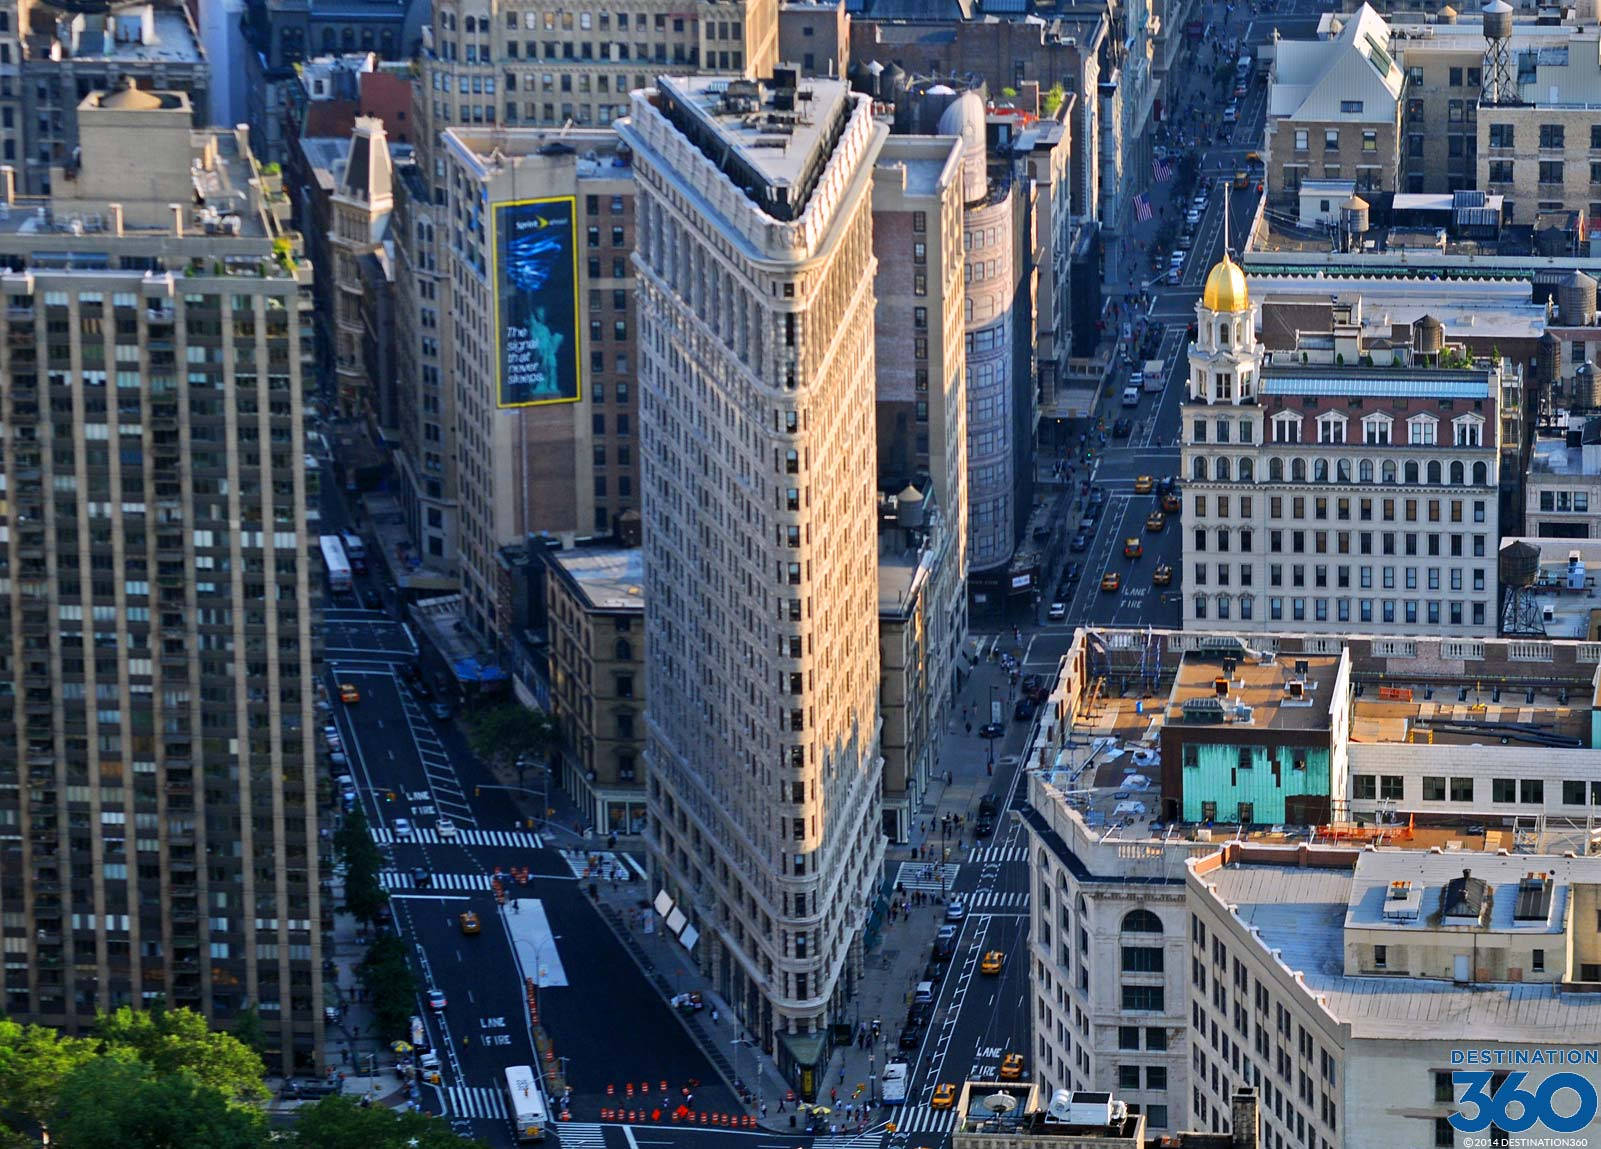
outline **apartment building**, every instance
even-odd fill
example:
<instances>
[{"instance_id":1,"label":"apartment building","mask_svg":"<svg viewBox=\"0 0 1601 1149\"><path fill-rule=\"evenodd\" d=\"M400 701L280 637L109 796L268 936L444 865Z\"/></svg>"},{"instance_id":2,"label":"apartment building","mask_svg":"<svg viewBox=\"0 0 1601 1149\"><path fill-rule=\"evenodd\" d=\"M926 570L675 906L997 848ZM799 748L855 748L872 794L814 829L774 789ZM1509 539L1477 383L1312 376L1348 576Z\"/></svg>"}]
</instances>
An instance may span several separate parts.
<instances>
[{"instance_id":1,"label":"apartment building","mask_svg":"<svg viewBox=\"0 0 1601 1149\"><path fill-rule=\"evenodd\" d=\"M561 756L557 781L600 833L643 834L647 825L643 761L646 686L644 628L644 570L642 549L596 546L538 551L545 564L546 626L549 644L550 712L560 726L569 753Z\"/></svg>"},{"instance_id":2,"label":"apartment building","mask_svg":"<svg viewBox=\"0 0 1601 1149\"><path fill-rule=\"evenodd\" d=\"M497 550L539 533L575 538L609 535L617 517L639 506L636 417L637 334L634 321L634 177L629 157L612 130L450 129L441 140L449 243L438 245L443 275L438 281L441 371L454 382L454 423L440 426L445 451L456 453L457 541L464 618L471 631L487 640L504 641L513 613L498 573ZM549 247L537 250L516 247L531 227L550 230ZM530 335L514 336L506 326L524 303L533 310L515 320Z\"/></svg>"},{"instance_id":3,"label":"apartment building","mask_svg":"<svg viewBox=\"0 0 1601 1149\"><path fill-rule=\"evenodd\" d=\"M1601 1049L1601 1026L1588 999L1601 980L1601 860L1571 855L1450 855L1437 851L1299 847L1232 842L1211 856L1190 861L1187 876L1193 1102L1192 1124L1227 1119L1232 1090L1249 1083L1260 1089L1263 1144L1460 1146L1478 1143L1449 1124L1469 1088L1453 1081L1456 1051L1490 1049L1510 1055L1558 1045L1583 1057ZM1511 1061L1533 1093L1565 1060ZM1572 1136L1595 1136L1601 1125L1595 1116Z\"/></svg>"},{"instance_id":4,"label":"apartment building","mask_svg":"<svg viewBox=\"0 0 1601 1149\"><path fill-rule=\"evenodd\" d=\"M811 1090L862 973L861 938L883 866L874 454L872 171L887 130L842 80L801 79L794 69L779 69L769 83L666 76L636 94L619 131L632 151L640 196L636 263L641 301L642 479L653 493L644 506L648 698L646 714L650 865L660 907L672 905L698 937L692 954L789 1080Z\"/></svg>"},{"instance_id":5,"label":"apartment building","mask_svg":"<svg viewBox=\"0 0 1601 1149\"><path fill-rule=\"evenodd\" d=\"M1601 535L1601 458L1601 419L1576 419L1561 437L1539 439L1534 445L1530 469L1523 479L1523 533L1533 537L1556 539L1590 539Z\"/></svg>"},{"instance_id":6,"label":"apartment building","mask_svg":"<svg viewBox=\"0 0 1601 1149\"><path fill-rule=\"evenodd\" d=\"M396 449L391 453L396 473L396 495L423 562L450 575L456 571L459 551L459 457L452 447L457 389L444 385L442 346L451 284L444 278L449 262L440 258L440 237L448 235L446 205L435 203L432 190L416 160L394 166L392 226L395 276Z\"/></svg>"},{"instance_id":7,"label":"apartment building","mask_svg":"<svg viewBox=\"0 0 1601 1149\"><path fill-rule=\"evenodd\" d=\"M1263 156L1269 202L1292 207L1302 182L1309 179L1354 179L1358 193L1399 191L1404 72L1390 53L1391 31L1385 20L1366 4L1346 20L1324 18L1317 40L1277 40L1269 92Z\"/></svg>"},{"instance_id":8,"label":"apartment building","mask_svg":"<svg viewBox=\"0 0 1601 1149\"><path fill-rule=\"evenodd\" d=\"M140 88L186 92L197 126L209 120L210 67L188 8L174 0L100 6L30 0L10 0L0 8L0 161L17 167L20 191L30 194L49 193L52 167L72 171L74 150L79 145L78 106L90 91L111 89L130 76Z\"/></svg>"},{"instance_id":9,"label":"apartment building","mask_svg":"<svg viewBox=\"0 0 1601 1149\"><path fill-rule=\"evenodd\" d=\"M623 11L603 2L556 6L534 0L437 0L423 38L417 112L424 122L419 137L428 177L437 184L444 172L432 160L433 143L449 127L471 130L496 125L605 127L628 112L628 92L647 87L654 74L668 69L749 77L770 74L778 56L778 0L698 0L688 4L658 0Z\"/></svg>"},{"instance_id":10,"label":"apartment building","mask_svg":"<svg viewBox=\"0 0 1601 1149\"><path fill-rule=\"evenodd\" d=\"M1447 355L1437 321L1420 339L1416 361L1398 359L1381 369L1364 348L1357 364L1263 363L1244 273L1226 256L1209 275L1197 307L1197 337L1191 348L1189 389L1182 407L1182 472L1186 480L1183 561L1185 626L1224 623L1246 631L1279 629L1284 623L1318 632L1431 633L1475 635L1494 633L1503 363L1485 360L1460 369L1432 365Z\"/></svg>"},{"instance_id":11,"label":"apartment building","mask_svg":"<svg viewBox=\"0 0 1601 1149\"><path fill-rule=\"evenodd\" d=\"M1020 812L1031 859L1029 957L1036 1018L1032 1067L1042 1092L1096 1090L1122 1098L1152 1129L1229 1127L1229 1090L1266 1081L1281 1063L1274 1058L1247 1072L1257 1037L1253 1024L1236 1037L1232 1007L1218 1016L1219 1036L1194 1027L1195 997L1215 1012L1213 993L1230 995L1234 966L1218 990L1206 954L1191 952L1194 906L1185 903L1186 866L1214 854L1220 840L1275 847L1313 837L1320 842L1408 846L1407 854L1475 867L1511 849L1526 869L1544 869L1547 858L1585 850L1593 788L1576 739L1593 746L1600 642L1526 639L1331 637L1301 632L1241 635L1229 630L1153 632L1103 629L1075 633L1024 754L1029 799ZM1420 1136L1356 1125L1355 1101L1342 1092L1332 1131L1320 1133L1321 1106L1302 1101L1299 1075L1277 1100L1261 1087L1276 1124L1263 1144L1305 1144L1308 1125L1330 1145L1431 1144L1432 1124ZM1287 886L1284 910L1338 926L1346 907L1302 896ZM1444 1113L1433 1101L1384 1103L1365 1096L1359 1102L1396 1117L1416 1103L1415 1117ZM1372 1058L1362 1071L1369 1081L1384 1072L1386 1049L1347 1049L1346 1074L1357 1073L1350 1057ZM1242 905L1239 919L1267 930L1282 919ZM1268 1009L1268 1045L1294 1054L1297 1037L1282 1038ZM1290 964L1308 979L1329 965L1307 957Z\"/></svg>"},{"instance_id":12,"label":"apartment building","mask_svg":"<svg viewBox=\"0 0 1601 1149\"><path fill-rule=\"evenodd\" d=\"M53 167L48 199L16 194L17 169L0 169L6 221L0 228L5 449L7 604L0 621L5 706L0 711L0 821L13 839L0 857L0 989L8 1016L83 1033L99 1011L156 1002L193 1007L227 1028L249 1007L261 1014L273 1073L318 1073L323 1031L323 935L332 908L323 900L316 771L319 570L310 508L317 500L317 472L306 467L303 401L312 385L311 266L302 260L277 179L254 160L247 131L196 131L188 94L127 86L87 95L74 109L81 150L75 179Z\"/></svg>"},{"instance_id":13,"label":"apartment building","mask_svg":"<svg viewBox=\"0 0 1601 1149\"><path fill-rule=\"evenodd\" d=\"M327 237L331 266L324 269L332 281L332 349L338 411L347 416L369 415L380 426L395 426L395 395L390 353L395 338L391 318L393 283L387 243L393 207L393 167L383 121L363 116L356 120L328 205L331 217Z\"/></svg>"}]
</instances>

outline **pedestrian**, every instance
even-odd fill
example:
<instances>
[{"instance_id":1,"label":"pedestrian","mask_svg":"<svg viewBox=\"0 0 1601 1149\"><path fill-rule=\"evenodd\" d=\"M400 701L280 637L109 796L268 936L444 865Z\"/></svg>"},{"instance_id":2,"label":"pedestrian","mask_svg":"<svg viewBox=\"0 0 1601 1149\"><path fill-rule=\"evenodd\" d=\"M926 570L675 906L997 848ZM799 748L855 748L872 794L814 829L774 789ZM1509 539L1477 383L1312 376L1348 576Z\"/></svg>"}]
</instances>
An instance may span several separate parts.
<instances>
[{"instance_id":1,"label":"pedestrian","mask_svg":"<svg viewBox=\"0 0 1601 1149\"><path fill-rule=\"evenodd\" d=\"M786 1111L784 1098L781 1095L777 1104L777 1112L782 1113Z\"/></svg>"},{"instance_id":2,"label":"pedestrian","mask_svg":"<svg viewBox=\"0 0 1601 1149\"><path fill-rule=\"evenodd\" d=\"M970 721L965 724L966 734L970 736L972 733L972 724Z\"/></svg>"},{"instance_id":3,"label":"pedestrian","mask_svg":"<svg viewBox=\"0 0 1601 1149\"><path fill-rule=\"evenodd\" d=\"M762 1102L760 1105L760 1115L761 1119L765 1120L767 1113L768 1107L766 1102ZM779 1105L783 1105L781 1101Z\"/></svg>"},{"instance_id":4,"label":"pedestrian","mask_svg":"<svg viewBox=\"0 0 1601 1149\"><path fill-rule=\"evenodd\" d=\"M837 1097L838 1095L837 1088L831 1086L830 1095L831 1103L837 1103ZM840 1081L843 1082L843 1067L841 1067L840 1074Z\"/></svg>"},{"instance_id":5,"label":"pedestrian","mask_svg":"<svg viewBox=\"0 0 1601 1149\"><path fill-rule=\"evenodd\" d=\"M719 1018L717 1007L713 1006L710 1012L711 1023L716 1024Z\"/></svg>"}]
</instances>

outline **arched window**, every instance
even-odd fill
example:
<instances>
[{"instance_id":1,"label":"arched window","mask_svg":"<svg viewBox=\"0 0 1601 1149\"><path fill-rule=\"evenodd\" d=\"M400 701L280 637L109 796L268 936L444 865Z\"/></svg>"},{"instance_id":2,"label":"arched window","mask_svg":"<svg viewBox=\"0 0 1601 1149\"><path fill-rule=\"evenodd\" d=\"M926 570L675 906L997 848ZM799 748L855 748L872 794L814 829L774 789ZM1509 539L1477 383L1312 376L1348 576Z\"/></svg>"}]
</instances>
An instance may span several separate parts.
<instances>
[{"instance_id":1,"label":"arched window","mask_svg":"<svg viewBox=\"0 0 1601 1149\"><path fill-rule=\"evenodd\" d=\"M1194 599L1194 616L1196 620L1205 620L1207 616L1207 597L1203 594L1197 594Z\"/></svg>"},{"instance_id":2,"label":"arched window","mask_svg":"<svg viewBox=\"0 0 1601 1149\"><path fill-rule=\"evenodd\" d=\"M1230 477L1230 461L1228 457L1224 456L1216 459L1215 474L1215 478L1220 481L1227 481Z\"/></svg>"},{"instance_id":3,"label":"arched window","mask_svg":"<svg viewBox=\"0 0 1601 1149\"><path fill-rule=\"evenodd\" d=\"M395 37L392 29L386 28L381 30L379 40L381 53L386 59L395 57Z\"/></svg>"},{"instance_id":4,"label":"arched window","mask_svg":"<svg viewBox=\"0 0 1601 1149\"><path fill-rule=\"evenodd\" d=\"M1465 480L1465 472L1464 465L1460 460L1454 461L1450 464L1450 480L1453 485L1462 485Z\"/></svg>"},{"instance_id":5,"label":"arched window","mask_svg":"<svg viewBox=\"0 0 1601 1149\"><path fill-rule=\"evenodd\" d=\"M1269 482L1281 482L1283 479L1283 460L1277 457L1274 457L1269 459Z\"/></svg>"},{"instance_id":6,"label":"arched window","mask_svg":"<svg viewBox=\"0 0 1601 1149\"><path fill-rule=\"evenodd\" d=\"M1314 461L1314 479L1318 482L1328 482L1328 464L1327 460L1321 458Z\"/></svg>"},{"instance_id":7,"label":"arched window","mask_svg":"<svg viewBox=\"0 0 1601 1149\"><path fill-rule=\"evenodd\" d=\"M322 50L326 53L331 53L335 51L337 43L337 35L334 29L330 27L326 27L322 29L321 38Z\"/></svg>"},{"instance_id":8,"label":"arched window","mask_svg":"<svg viewBox=\"0 0 1601 1149\"><path fill-rule=\"evenodd\" d=\"M471 34L476 31L476 18L472 15L464 16L463 27L464 33Z\"/></svg>"},{"instance_id":9,"label":"arched window","mask_svg":"<svg viewBox=\"0 0 1601 1149\"><path fill-rule=\"evenodd\" d=\"M1217 326L1218 337L1220 345L1224 347L1230 347L1229 323L1225 320L1220 320Z\"/></svg>"},{"instance_id":10,"label":"arched window","mask_svg":"<svg viewBox=\"0 0 1601 1149\"><path fill-rule=\"evenodd\" d=\"M1304 459L1298 457L1291 460L1291 481L1302 482L1306 481L1306 468Z\"/></svg>"},{"instance_id":11,"label":"arched window","mask_svg":"<svg viewBox=\"0 0 1601 1149\"><path fill-rule=\"evenodd\" d=\"M1359 461L1358 470L1359 481L1364 482L1372 482L1374 477L1374 470L1372 461L1368 459L1363 459Z\"/></svg>"},{"instance_id":12,"label":"arched window","mask_svg":"<svg viewBox=\"0 0 1601 1149\"><path fill-rule=\"evenodd\" d=\"M1408 460L1404 466L1404 470L1405 482L1409 484L1415 484L1419 482L1419 466L1416 461Z\"/></svg>"},{"instance_id":13,"label":"arched window","mask_svg":"<svg viewBox=\"0 0 1601 1149\"><path fill-rule=\"evenodd\" d=\"M1345 458L1337 459L1336 466L1336 476L1339 482L1351 482L1351 467L1350 460Z\"/></svg>"},{"instance_id":14,"label":"arched window","mask_svg":"<svg viewBox=\"0 0 1601 1149\"><path fill-rule=\"evenodd\" d=\"M614 656L619 661L630 661L632 657L632 651L631 644L627 639L619 638L615 641L614 648Z\"/></svg>"},{"instance_id":15,"label":"arched window","mask_svg":"<svg viewBox=\"0 0 1601 1149\"><path fill-rule=\"evenodd\" d=\"M1252 460L1247 457L1239 460L1239 480L1242 482L1249 482L1253 481L1254 473L1254 468Z\"/></svg>"},{"instance_id":16,"label":"arched window","mask_svg":"<svg viewBox=\"0 0 1601 1149\"><path fill-rule=\"evenodd\" d=\"M1199 456L1193 459L1192 468L1192 479L1197 480L1205 480L1207 477L1207 463L1205 457Z\"/></svg>"},{"instance_id":17,"label":"arched window","mask_svg":"<svg viewBox=\"0 0 1601 1149\"><path fill-rule=\"evenodd\" d=\"M1488 481L1488 474L1487 463L1483 461L1476 461L1473 467L1473 482L1477 485L1485 485Z\"/></svg>"},{"instance_id":18,"label":"arched window","mask_svg":"<svg viewBox=\"0 0 1601 1149\"><path fill-rule=\"evenodd\" d=\"M1392 460L1386 460L1382 462L1381 471L1381 482L1392 484L1397 481L1397 468L1396 463Z\"/></svg>"},{"instance_id":19,"label":"arched window","mask_svg":"<svg viewBox=\"0 0 1601 1149\"><path fill-rule=\"evenodd\" d=\"M1133 910L1126 914L1122 920L1121 931L1127 933L1149 933L1160 934L1164 932L1162 923L1159 917L1149 910L1141 908Z\"/></svg>"},{"instance_id":20,"label":"arched window","mask_svg":"<svg viewBox=\"0 0 1601 1149\"><path fill-rule=\"evenodd\" d=\"M1431 460L1427 465L1427 480L1430 485L1439 485L1442 480L1442 468L1439 460Z\"/></svg>"},{"instance_id":21,"label":"arched window","mask_svg":"<svg viewBox=\"0 0 1601 1149\"><path fill-rule=\"evenodd\" d=\"M350 27L346 27L341 30L341 42L343 50L348 53L355 51L356 39L354 29Z\"/></svg>"}]
</instances>

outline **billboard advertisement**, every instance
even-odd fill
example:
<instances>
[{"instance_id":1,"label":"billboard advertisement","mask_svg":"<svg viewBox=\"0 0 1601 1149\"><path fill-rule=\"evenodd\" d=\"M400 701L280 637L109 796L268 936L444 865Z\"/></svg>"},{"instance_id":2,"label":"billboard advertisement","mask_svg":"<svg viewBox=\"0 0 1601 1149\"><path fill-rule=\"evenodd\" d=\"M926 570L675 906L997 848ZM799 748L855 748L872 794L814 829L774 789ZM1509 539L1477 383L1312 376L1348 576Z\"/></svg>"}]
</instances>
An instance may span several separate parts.
<instances>
[{"instance_id":1,"label":"billboard advertisement","mask_svg":"<svg viewBox=\"0 0 1601 1149\"><path fill-rule=\"evenodd\" d=\"M491 208L496 354L497 407L508 408L575 402L580 398L576 200L573 196L499 203Z\"/></svg>"}]
</instances>

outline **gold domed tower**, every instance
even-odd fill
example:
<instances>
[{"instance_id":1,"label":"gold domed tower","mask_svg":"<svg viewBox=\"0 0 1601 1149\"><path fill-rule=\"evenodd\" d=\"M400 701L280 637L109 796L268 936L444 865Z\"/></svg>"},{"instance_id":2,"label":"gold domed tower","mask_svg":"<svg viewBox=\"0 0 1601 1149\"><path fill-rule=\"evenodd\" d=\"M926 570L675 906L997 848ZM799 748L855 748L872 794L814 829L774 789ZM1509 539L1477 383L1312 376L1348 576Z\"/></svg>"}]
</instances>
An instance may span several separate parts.
<instances>
[{"instance_id":1,"label":"gold domed tower","mask_svg":"<svg viewBox=\"0 0 1601 1149\"><path fill-rule=\"evenodd\" d=\"M1222 260L1212 268L1207 277L1202 296L1202 306L1213 312L1238 313L1249 309L1248 289L1244 273L1238 264L1234 263L1225 249Z\"/></svg>"}]
</instances>

